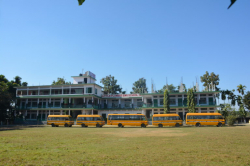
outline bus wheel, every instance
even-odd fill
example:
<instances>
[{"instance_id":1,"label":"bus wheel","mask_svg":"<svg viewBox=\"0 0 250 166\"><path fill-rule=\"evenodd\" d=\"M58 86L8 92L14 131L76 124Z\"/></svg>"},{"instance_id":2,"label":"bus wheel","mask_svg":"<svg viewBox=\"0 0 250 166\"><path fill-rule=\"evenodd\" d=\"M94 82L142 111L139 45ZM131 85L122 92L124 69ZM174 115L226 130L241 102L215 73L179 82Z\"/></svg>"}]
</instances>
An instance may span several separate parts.
<instances>
[{"instance_id":1,"label":"bus wheel","mask_svg":"<svg viewBox=\"0 0 250 166\"><path fill-rule=\"evenodd\" d=\"M68 127L72 127L72 125L71 125Z\"/></svg>"},{"instance_id":2,"label":"bus wheel","mask_svg":"<svg viewBox=\"0 0 250 166\"><path fill-rule=\"evenodd\" d=\"M179 123L176 123L175 127L179 127L180 126Z\"/></svg>"},{"instance_id":3,"label":"bus wheel","mask_svg":"<svg viewBox=\"0 0 250 166\"><path fill-rule=\"evenodd\" d=\"M56 125L56 127L59 127L59 125Z\"/></svg>"},{"instance_id":4,"label":"bus wheel","mask_svg":"<svg viewBox=\"0 0 250 166\"><path fill-rule=\"evenodd\" d=\"M141 126L143 129L144 127L145 129L146 125L142 123Z\"/></svg>"},{"instance_id":5,"label":"bus wheel","mask_svg":"<svg viewBox=\"0 0 250 166\"><path fill-rule=\"evenodd\" d=\"M97 122L96 127L100 127L100 124L98 123Z\"/></svg>"},{"instance_id":6,"label":"bus wheel","mask_svg":"<svg viewBox=\"0 0 250 166\"><path fill-rule=\"evenodd\" d=\"M218 123L217 127L222 127L222 123Z\"/></svg>"},{"instance_id":7,"label":"bus wheel","mask_svg":"<svg viewBox=\"0 0 250 166\"><path fill-rule=\"evenodd\" d=\"M121 123L120 124L119 122L118 127L122 128L120 127L123 127Z\"/></svg>"},{"instance_id":8,"label":"bus wheel","mask_svg":"<svg viewBox=\"0 0 250 166\"><path fill-rule=\"evenodd\" d=\"M160 128L164 126L162 124L158 124L159 129Z\"/></svg>"},{"instance_id":9,"label":"bus wheel","mask_svg":"<svg viewBox=\"0 0 250 166\"><path fill-rule=\"evenodd\" d=\"M50 126L55 127L54 123Z\"/></svg>"},{"instance_id":10,"label":"bus wheel","mask_svg":"<svg viewBox=\"0 0 250 166\"><path fill-rule=\"evenodd\" d=\"M199 127L201 126L200 123L195 123L197 124L194 126Z\"/></svg>"},{"instance_id":11,"label":"bus wheel","mask_svg":"<svg viewBox=\"0 0 250 166\"><path fill-rule=\"evenodd\" d=\"M80 127L86 127L84 123L80 125L82 126Z\"/></svg>"},{"instance_id":12,"label":"bus wheel","mask_svg":"<svg viewBox=\"0 0 250 166\"><path fill-rule=\"evenodd\" d=\"M66 122L64 126L65 127L69 127L69 126Z\"/></svg>"}]
</instances>

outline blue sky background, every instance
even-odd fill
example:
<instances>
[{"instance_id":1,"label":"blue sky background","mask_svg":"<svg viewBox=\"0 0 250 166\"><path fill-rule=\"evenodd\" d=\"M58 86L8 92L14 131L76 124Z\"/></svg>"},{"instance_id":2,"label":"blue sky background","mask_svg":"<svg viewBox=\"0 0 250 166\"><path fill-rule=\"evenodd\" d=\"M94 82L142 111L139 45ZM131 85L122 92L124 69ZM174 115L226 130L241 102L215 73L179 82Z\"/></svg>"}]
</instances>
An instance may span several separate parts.
<instances>
[{"instance_id":1,"label":"blue sky background","mask_svg":"<svg viewBox=\"0 0 250 166\"><path fill-rule=\"evenodd\" d=\"M84 71L91 71L97 75L97 84L100 84L100 79L110 74L114 76L122 87L129 93L132 89L132 84L142 77L146 78L149 91L151 91L151 78L155 84L156 90L161 89L166 82L166 76L169 84L179 85L182 77L188 89L194 85L197 77L199 82L201 77L206 71L221 75L219 87L223 89L236 89L239 84L247 85L247 90L250 90L249 66L250 58L250 0L239 0L227 11L230 0L217 1L213 0L194 0L190 1L184 0L159 0L155 1L147 0L87 0L82 6L78 6L77 0L67 1L69 0L57 1L45 0L41 1L27 0L12 1L8 0L0 0L0 74L5 75L10 81L17 75L21 77L31 85L48 85L59 77L64 77L68 81L72 81L71 76L75 76Z\"/></svg>"}]
</instances>

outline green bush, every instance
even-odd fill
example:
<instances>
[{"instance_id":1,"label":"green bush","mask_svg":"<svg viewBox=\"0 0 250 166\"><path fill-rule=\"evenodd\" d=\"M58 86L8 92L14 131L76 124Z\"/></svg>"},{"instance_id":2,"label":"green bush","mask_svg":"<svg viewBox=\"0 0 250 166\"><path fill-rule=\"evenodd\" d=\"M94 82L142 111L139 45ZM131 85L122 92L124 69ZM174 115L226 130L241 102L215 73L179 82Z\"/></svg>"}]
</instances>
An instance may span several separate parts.
<instances>
[{"instance_id":1,"label":"green bush","mask_svg":"<svg viewBox=\"0 0 250 166\"><path fill-rule=\"evenodd\" d=\"M228 117L227 115L226 121L227 119L227 123L229 126L233 126L236 120L236 116L234 115L229 115Z\"/></svg>"}]
</instances>

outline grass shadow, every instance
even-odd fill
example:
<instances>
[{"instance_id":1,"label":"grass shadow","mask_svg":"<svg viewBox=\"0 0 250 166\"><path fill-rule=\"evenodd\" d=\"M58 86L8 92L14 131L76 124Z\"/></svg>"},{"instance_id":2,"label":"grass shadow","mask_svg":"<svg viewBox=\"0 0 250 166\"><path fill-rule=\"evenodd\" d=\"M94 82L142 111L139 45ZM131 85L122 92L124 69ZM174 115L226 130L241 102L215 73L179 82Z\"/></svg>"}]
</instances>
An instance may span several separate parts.
<instances>
[{"instance_id":1,"label":"grass shadow","mask_svg":"<svg viewBox=\"0 0 250 166\"><path fill-rule=\"evenodd\" d=\"M42 127L46 127L42 125L3 125L5 126L0 126L0 131L9 131L18 130L22 130L28 128L33 128Z\"/></svg>"}]
</instances>

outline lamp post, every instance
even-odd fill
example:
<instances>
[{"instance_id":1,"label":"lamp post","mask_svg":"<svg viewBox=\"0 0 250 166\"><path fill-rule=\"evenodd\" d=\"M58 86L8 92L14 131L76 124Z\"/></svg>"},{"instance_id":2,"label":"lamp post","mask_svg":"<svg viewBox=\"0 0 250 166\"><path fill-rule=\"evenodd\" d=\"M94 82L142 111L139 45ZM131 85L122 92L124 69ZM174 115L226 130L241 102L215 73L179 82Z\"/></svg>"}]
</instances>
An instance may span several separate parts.
<instances>
[{"instance_id":1,"label":"lamp post","mask_svg":"<svg viewBox=\"0 0 250 166\"><path fill-rule=\"evenodd\" d=\"M9 109L5 110L7 111L7 115L9 116ZM10 118L6 118L7 122L7 126L8 124L8 119Z\"/></svg>"}]
</instances>

